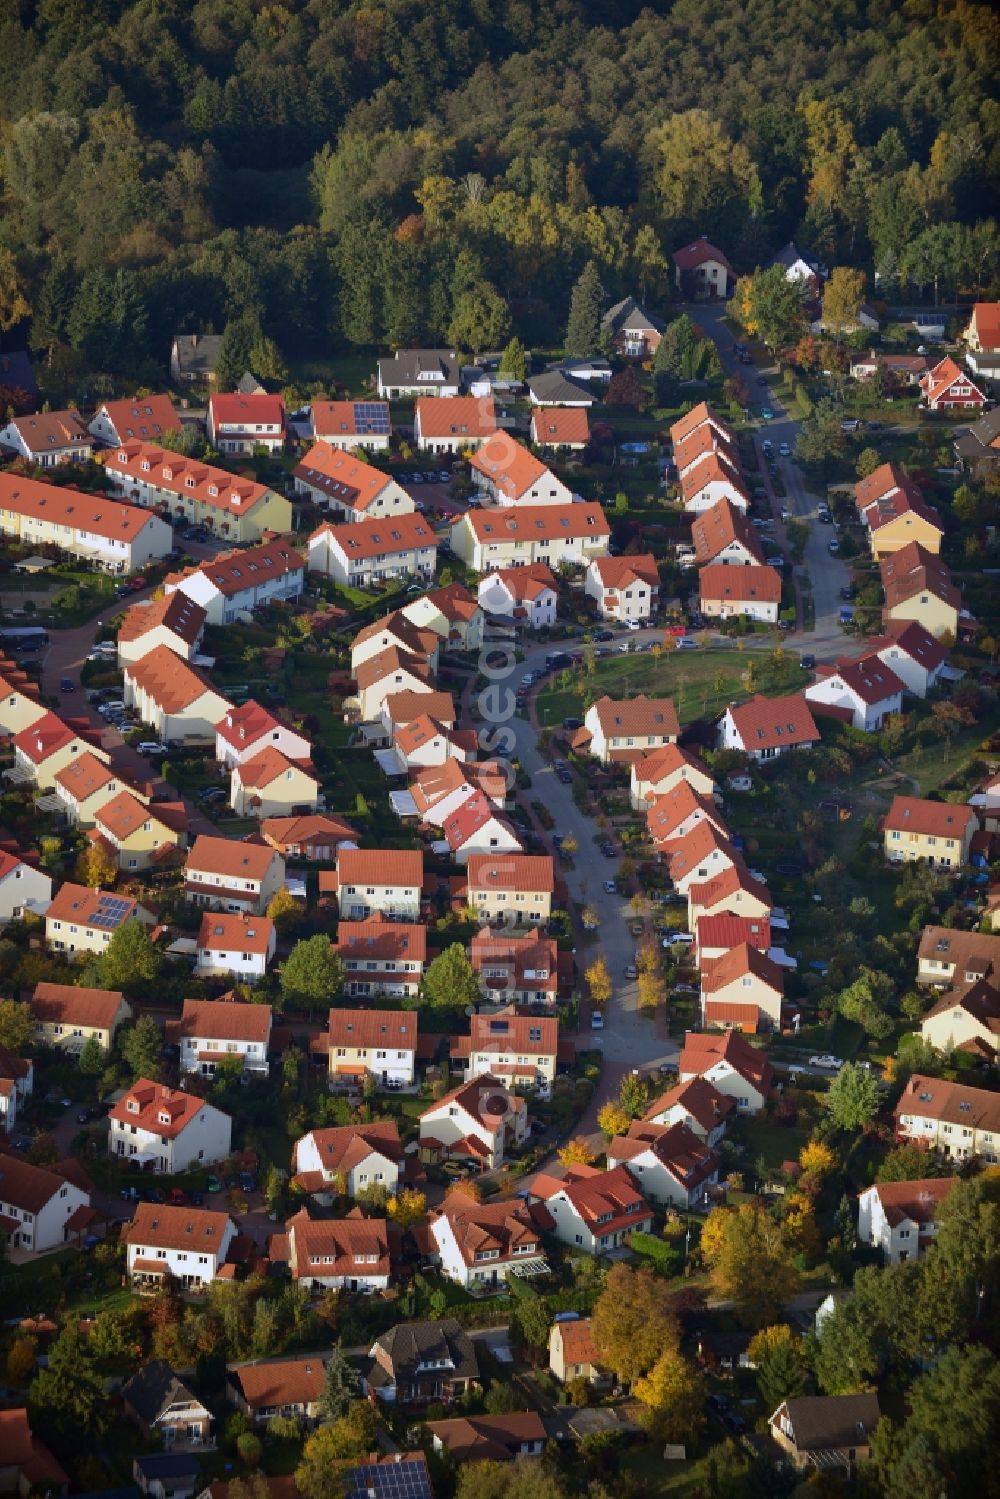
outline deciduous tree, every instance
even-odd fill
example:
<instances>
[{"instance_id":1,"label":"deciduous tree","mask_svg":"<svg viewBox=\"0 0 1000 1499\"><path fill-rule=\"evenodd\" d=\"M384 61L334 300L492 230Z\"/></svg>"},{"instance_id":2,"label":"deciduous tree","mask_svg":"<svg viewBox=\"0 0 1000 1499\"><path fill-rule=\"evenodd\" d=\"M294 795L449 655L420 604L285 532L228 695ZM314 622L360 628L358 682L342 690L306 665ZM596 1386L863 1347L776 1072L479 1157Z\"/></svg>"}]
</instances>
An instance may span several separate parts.
<instances>
[{"instance_id":1,"label":"deciduous tree","mask_svg":"<svg viewBox=\"0 0 1000 1499\"><path fill-rule=\"evenodd\" d=\"M288 1002L308 1008L326 1008L333 1004L341 992L345 977L344 964L325 933L318 933L296 943L283 966L280 977L281 989Z\"/></svg>"},{"instance_id":2,"label":"deciduous tree","mask_svg":"<svg viewBox=\"0 0 1000 1499\"><path fill-rule=\"evenodd\" d=\"M584 971L592 1003L600 1008L607 1004L611 999L613 990L612 981L604 955L599 955L591 965Z\"/></svg>"},{"instance_id":3,"label":"deciduous tree","mask_svg":"<svg viewBox=\"0 0 1000 1499\"><path fill-rule=\"evenodd\" d=\"M78 882L94 889L113 887L119 875L118 861L112 850L101 840L93 840L81 853L75 866L75 877Z\"/></svg>"},{"instance_id":4,"label":"deciduous tree","mask_svg":"<svg viewBox=\"0 0 1000 1499\"><path fill-rule=\"evenodd\" d=\"M33 1034L34 1025L29 1005L13 999L1 999L0 1004L0 1047L19 1055L28 1044Z\"/></svg>"},{"instance_id":5,"label":"deciduous tree","mask_svg":"<svg viewBox=\"0 0 1000 1499\"><path fill-rule=\"evenodd\" d=\"M740 1320L750 1326L761 1326L776 1320L785 1303L794 1295L797 1278L781 1228L765 1210L748 1203L734 1209L714 1209L702 1231L701 1254L710 1268L719 1294L733 1300Z\"/></svg>"},{"instance_id":6,"label":"deciduous tree","mask_svg":"<svg viewBox=\"0 0 1000 1499\"><path fill-rule=\"evenodd\" d=\"M609 1100L599 1109L597 1117L598 1124L603 1133L610 1139L615 1136L626 1134L631 1122L631 1117L617 1100Z\"/></svg>"},{"instance_id":7,"label":"deciduous tree","mask_svg":"<svg viewBox=\"0 0 1000 1499\"><path fill-rule=\"evenodd\" d=\"M423 983L423 996L430 1005L444 1009L459 1009L477 1003L480 997L479 979L467 955L465 948L459 943L453 943L436 957L426 968Z\"/></svg>"},{"instance_id":8,"label":"deciduous tree","mask_svg":"<svg viewBox=\"0 0 1000 1499\"><path fill-rule=\"evenodd\" d=\"M120 1046L121 1053L135 1080L141 1077L154 1080L158 1079L162 1056L163 1041L159 1029L151 1016L143 1015L130 1027L121 1033Z\"/></svg>"},{"instance_id":9,"label":"deciduous tree","mask_svg":"<svg viewBox=\"0 0 1000 1499\"><path fill-rule=\"evenodd\" d=\"M148 993L158 977L162 966L162 955L153 942L145 924L136 919L130 919L115 930L107 947L99 959L98 966L101 984L106 988L136 992L141 989Z\"/></svg>"},{"instance_id":10,"label":"deciduous tree","mask_svg":"<svg viewBox=\"0 0 1000 1499\"><path fill-rule=\"evenodd\" d=\"M423 1220L427 1212L427 1200L424 1193L413 1187L404 1187L389 1200L387 1211L390 1218L403 1230L410 1228Z\"/></svg>"},{"instance_id":11,"label":"deciduous tree","mask_svg":"<svg viewBox=\"0 0 1000 1499\"><path fill-rule=\"evenodd\" d=\"M876 1077L871 1070L847 1061L840 1069L830 1084L824 1101L833 1121L842 1129L856 1131L864 1129L876 1118L879 1106L879 1092Z\"/></svg>"},{"instance_id":12,"label":"deciduous tree","mask_svg":"<svg viewBox=\"0 0 1000 1499\"><path fill-rule=\"evenodd\" d=\"M675 1348L662 1353L647 1374L636 1381L634 1393L642 1405L641 1419L646 1430L659 1441L680 1442L693 1437L704 1423L704 1380L699 1370Z\"/></svg>"},{"instance_id":13,"label":"deciduous tree","mask_svg":"<svg viewBox=\"0 0 1000 1499\"><path fill-rule=\"evenodd\" d=\"M856 326L864 298L865 276L863 271L844 266L834 268L825 286L822 307L823 321L828 331L840 335Z\"/></svg>"},{"instance_id":14,"label":"deciduous tree","mask_svg":"<svg viewBox=\"0 0 1000 1499\"><path fill-rule=\"evenodd\" d=\"M593 1164L596 1156L585 1138L577 1135L558 1151L558 1159L563 1166L569 1166L578 1164L589 1165Z\"/></svg>"},{"instance_id":15,"label":"deciduous tree","mask_svg":"<svg viewBox=\"0 0 1000 1499\"><path fill-rule=\"evenodd\" d=\"M602 1363L614 1370L624 1382L632 1383L650 1370L662 1354L679 1348L679 1329L666 1283L651 1270L643 1268L637 1270L618 1264L609 1271L605 1287L594 1307L591 1330L595 1348Z\"/></svg>"}]
</instances>

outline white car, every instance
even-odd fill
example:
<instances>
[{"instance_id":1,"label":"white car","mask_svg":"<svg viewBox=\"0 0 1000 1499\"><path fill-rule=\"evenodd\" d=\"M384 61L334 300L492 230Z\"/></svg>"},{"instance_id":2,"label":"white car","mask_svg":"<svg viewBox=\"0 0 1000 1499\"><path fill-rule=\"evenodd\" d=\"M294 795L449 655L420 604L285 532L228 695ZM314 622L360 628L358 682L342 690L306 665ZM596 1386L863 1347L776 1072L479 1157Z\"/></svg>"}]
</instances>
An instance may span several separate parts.
<instances>
[{"instance_id":1,"label":"white car","mask_svg":"<svg viewBox=\"0 0 1000 1499\"><path fill-rule=\"evenodd\" d=\"M694 934L687 932L672 932L668 935L663 937L662 942L663 949L668 949L674 945L682 945L689 946L694 944L695 940Z\"/></svg>"},{"instance_id":2,"label":"white car","mask_svg":"<svg viewBox=\"0 0 1000 1499\"><path fill-rule=\"evenodd\" d=\"M149 756L164 755L168 753L168 747L160 741L142 741L136 747L138 753L145 756Z\"/></svg>"},{"instance_id":3,"label":"white car","mask_svg":"<svg viewBox=\"0 0 1000 1499\"><path fill-rule=\"evenodd\" d=\"M590 1022L592 1030L599 1031L604 1030L604 1018L602 1012L595 1008L591 1013L591 1018Z\"/></svg>"},{"instance_id":4,"label":"white car","mask_svg":"<svg viewBox=\"0 0 1000 1499\"><path fill-rule=\"evenodd\" d=\"M788 443L782 442L779 447L779 452L780 456L787 458L791 456L791 449Z\"/></svg>"},{"instance_id":5,"label":"white car","mask_svg":"<svg viewBox=\"0 0 1000 1499\"><path fill-rule=\"evenodd\" d=\"M635 619L625 620L625 628L631 631L637 631L641 629L642 625L639 620Z\"/></svg>"},{"instance_id":6,"label":"white car","mask_svg":"<svg viewBox=\"0 0 1000 1499\"><path fill-rule=\"evenodd\" d=\"M841 1059L832 1054L820 1054L809 1057L809 1066L831 1070L839 1070L843 1064Z\"/></svg>"}]
</instances>

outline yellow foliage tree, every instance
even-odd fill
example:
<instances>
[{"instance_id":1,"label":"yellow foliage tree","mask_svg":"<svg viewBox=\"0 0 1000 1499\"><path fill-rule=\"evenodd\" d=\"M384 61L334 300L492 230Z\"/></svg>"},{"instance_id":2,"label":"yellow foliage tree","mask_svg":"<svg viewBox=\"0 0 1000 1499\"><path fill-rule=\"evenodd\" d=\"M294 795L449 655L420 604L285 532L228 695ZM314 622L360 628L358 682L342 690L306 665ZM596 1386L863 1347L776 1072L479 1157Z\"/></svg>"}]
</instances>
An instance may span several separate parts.
<instances>
[{"instance_id":1,"label":"yellow foliage tree","mask_svg":"<svg viewBox=\"0 0 1000 1499\"><path fill-rule=\"evenodd\" d=\"M267 908L266 914L274 922L279 935L287 936L300 925L304 913L301 906L285 885L276 891Z\"/></svg>"},{"instance_id":2,"label":"yellow foliage tree","mask_svg":"<svg viewBox=\"0 0 1000 1499\"><path fill-rule=\"evenodd\" d=\"M648 1012L654 1011L665 1000L666 992L662 975L656 972L644 970L639 973L637 984L638 1003L641 1010Z\"/></svg>"},{"instance_id":3,"label":"yellow foliage tree","mask_svg":"<svg viewBox=\"0 0 1000 1499\"><path fill-rule=\"evenodd\" d=\"M389 1200L387 1208L388 1215L401 1229L407 1229L419 1222L426 1216L427 1204L425 1193L411 1187L405 1187Z\"/></svg>"},{"instance_id":4,"label":"yellow foliage tree","mask_svg":"<svg viewBox=\"0 0 1000 1499\"><path fill-rule=\"evenodd\" d=\"M601 1008L608 1003L612 995L612 982L606 961L601 954L585 972L585 976L588 986L592 1003Z\"/></svg>"},{"instance_id":5,"label":"yellow foliage tree","mask_svg":"<svg viewBox=\"0 0 1000 1499\"><path fill-rule=\"evenodd\" d=\"M648 1373L636 1382L633 1392L642 1405L641 1420L647 1431L658 1440L668 1442L685 1440L696 1432L704 1421L704 1382L700 1371L677 1351L670 1349L661 1355Z\"/></svg>"},{"instance_id":6,"label":"yellow foliage tree","mask_svg":"<svg viewBox=\"0 0 1000 1499\"><path fill-rule=\"evenodd\" d=\"M821 1141L811 1140L802 1148L799 1158L799 1162L804 1172L808 1172L820 1177L826 1176L837 1167L837 1158L831 1147Z\"/></svg>"},{"instance_id":7,"label":"yellow foliage tree","mask_svg":"<svg viewBox=\"0 0 1000 1499\"><path fill-rule=\"evenodd\" d=\"M119 873L117 860L109 848L99 839L88 844L78 858L75 871L78 882L94 889L113 886Z\"/></svg>"},{"instance_id":8,"label":"yellow foliage tree","mask_svg":"<svg viewBox=\"0 0 1000 1499\"><path fill-rule=\"evenodd\" d=\"M747 1202L736 1209L716 1209L709 1216L703 1229L700 1244L702 1257L711 1269L715 1286L719 1294L735 1302L737 1314L748 1326L764 1325L775 1320L786 1302L795 1292L797 1279L783 1230L766 1211Z\"/></svg>"},{"instance_id":9,"label":"yellow foliage tree","mask_svg":"<svg viewBox=\"0 0 1000 1499\"><path fill-rule=\"evenodd\" d=\"M783 1226L786 1242L793 1253L802 1255L811 1262L818 1260L822 1247L822 1240L816 1223L814 1205L803 1193L796 1193L786 1200Z\"/></svg>"},{"instance_id":10,"label":"yellow foliage tree","mask_svg":"<svg viewBox=\"0 0 1000 1499\"><path fill-rule=\"evenodd\" d=\"M833 269L824 291L822 307L823 320L829 331L840 333L855 327L864 298L865 276L863 271L841 266Z\"/></svg>"},{"instance_id":11,"label":"yellow foliage tree","mask_svg":"<svg viewBox=\"0 0 1000 1499\"><path fill-rule=\"evenodd\" d=\"M590 1165L595 1161L595 1155L584 1137L578 1136L572 1139L558 1151L558 1158L562 1165L567 1166L578 1164Z\"/></svg>"},{"instance_id":12,"label":"yellow foliage tree","mask_svg":"<svg viewBox=\"0 0 1000 1499\"><path fill-rule=\"evenodd\" d=\"M12 1344L8 1352L6 1362L6 1372L8 1381L13 1385L19 1386L26 1383L34 1368L37 1346L34 1338L19 1335Z\"/></svg>"},{"instance_id":13,"label":"yellow foliage tree","mask_svg":"<svg viewBox=\"0 0 1000 1499\"><path fill-rule=\"evenodd\" d=\"M598 1124L603 1133L609 1138L627 1133L631 1120L626 1110L615 1100L610 1100L599 1110L597 1118Z\"/></svg>"}]
</instances>

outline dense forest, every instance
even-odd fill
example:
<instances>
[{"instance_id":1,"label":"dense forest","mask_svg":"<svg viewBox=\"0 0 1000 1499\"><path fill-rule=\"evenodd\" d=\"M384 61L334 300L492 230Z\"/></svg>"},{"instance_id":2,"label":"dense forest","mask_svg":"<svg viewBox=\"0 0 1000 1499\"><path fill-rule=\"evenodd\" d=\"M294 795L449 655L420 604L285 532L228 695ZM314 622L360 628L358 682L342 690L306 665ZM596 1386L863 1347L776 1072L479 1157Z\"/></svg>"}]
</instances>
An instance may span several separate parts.
<instances>
[{"instance_id":1,"label":"dense forest","mask_svg":"<svg viewBox=\"0 0 1000 1499\"><path fill-rule=\"evenodd\" d=\"M0 17L0 323L9 345L26 337L56 378L106 371L128 381L161 379L174 330L222 328L237 319L272 352L275 379L284 357L446 337L474 349L513 322L535 345L560 335L571 285L588 259L597 263L606 292L667 296L670 251L700 232L719 243L740 272L760 262L793 235L828 262L848 261L876 273L883 296L988 287L996 272L995 188L1000 176L1000 105L995 96L1000 19L987 4L923 0L719 0L709 8L690 0L641 7L629 0L89 0L5 0Z\"/></svg>"}]
</instances>

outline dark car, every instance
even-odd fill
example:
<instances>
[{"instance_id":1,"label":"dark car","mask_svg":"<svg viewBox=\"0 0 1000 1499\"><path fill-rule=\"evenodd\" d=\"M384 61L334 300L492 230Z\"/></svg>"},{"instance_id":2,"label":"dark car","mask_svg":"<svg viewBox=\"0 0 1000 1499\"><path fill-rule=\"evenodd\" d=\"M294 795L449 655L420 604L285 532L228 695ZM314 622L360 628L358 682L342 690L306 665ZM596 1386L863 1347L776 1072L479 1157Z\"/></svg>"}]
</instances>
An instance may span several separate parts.
<instances>
[{"instance_id":1,"label":"dark car","mask_svg":"<svg viewBox=\"0 0 1000 1499\"><path fill-rule=\"evenodd\" d=\"M601 853L607 858L612 858L616 857L616 851L612 843L606 842L601 845Z\"/></svg>"},{"instance_id":2,"label":"dark car","mask_svg":"<svg viewBox=\"0 0 1000 1499\"><path fill-rule=\"evenodd\" d=\"M815 668L816 662L815 656L811 653L805 653L799 656L799 663L801 668L807 670L811 670Z\"/></svg>"},{"instance_id":3,"label":"dark car","mask_svg":"<svg viewBox=\"0 0 1000 1499\"><path fill-rule=\"evenodd\" d=\"M563 720L563 728L568 731L575 731L583 727L584 723L582 719L577 717L568 717Z\"/></svg>"},{"instance_id":4,"label":"dark car","mask_svg":"<svg viewBox=\"0 0 1000 1499\"><path fill-rule=\"evenodd\" d=\"M611 630L603 629L596 632L593 637L594 640L601 643L605 643L613 640L614 636Z\"/></svg>"},{"instance_id":5,"label":"dark car","mask_svg":"<svg viewBox=\"0 0 1000 1499\"><path fill-rule=\"evenodd\" d=\"M798 861L781 861L775 866L778 874L789 877L800 876L803 872L803 866Z\"/></svg>"},{"instance_id":6,"label":"dark car","mask_svg":"<svg viewBox=\"0 0 1000 1499\"><path fill-rule=\"evenodd\" d=\"M572 773L567 769L563 769L556 772L557 778L562 784L567 785L572 784Z\"/></svg>"},{"instance_id":7,"label":"dark car","mask_svg":"<svg viewBox=\"0 0 1000 1499\"><path fill-rule=\"evenodd\" d=\"M60 692L64 694L74 693L77 690L75 681L67 677L60 678Z\"/></svg>"},{"instance_id":8,"label":"dark car","mask_svg":"<svg viewBox=\"0 0 1000 1499\"><path fill-rule=\"evenodd\" d=\"M241 1172L239 1176L239 1184L242 1191L248 1194L257 1191L257 1183L255 1178L251 1172Z\"/></svg>"},{"instance_id":9,"label":"dark car","mask_svg":"<svg viewBox=\"0 0 1000 1499\"><path fill-rule=\"evenodd\" d=\"M848 585L840 589L840 598L846 601L850 601L854 599L856 592L854 585Z\"/></svg>"}]
</instances>

